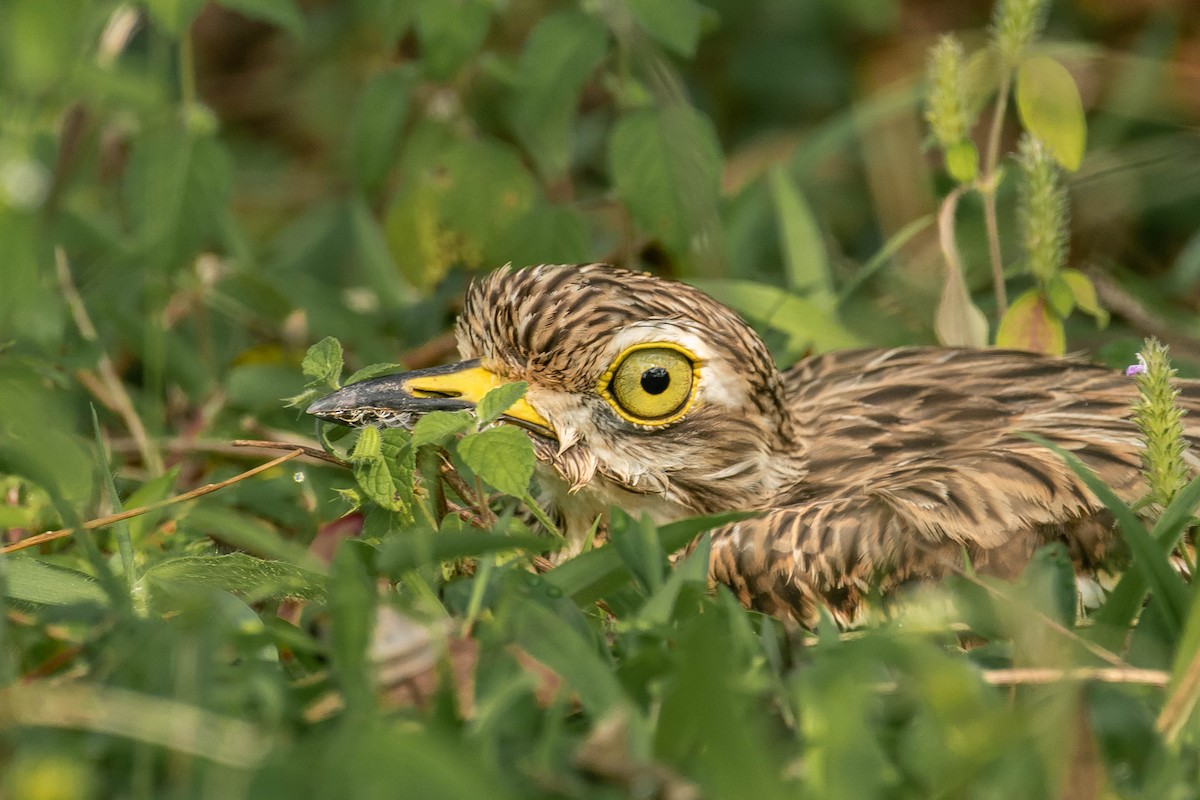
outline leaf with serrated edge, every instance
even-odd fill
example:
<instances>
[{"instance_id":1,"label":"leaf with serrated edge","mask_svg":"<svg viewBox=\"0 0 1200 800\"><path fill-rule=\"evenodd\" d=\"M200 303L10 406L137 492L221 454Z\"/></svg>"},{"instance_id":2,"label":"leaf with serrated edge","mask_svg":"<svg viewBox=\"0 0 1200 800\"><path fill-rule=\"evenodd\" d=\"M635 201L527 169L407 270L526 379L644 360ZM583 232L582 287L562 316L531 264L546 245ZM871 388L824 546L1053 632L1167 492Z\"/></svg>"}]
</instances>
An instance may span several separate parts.
<instances>
[{"instance_id":1,"label":"leaf with serrated edge","mask_svg":"<svg viewBox=\"0 0 1200 800\"><path fill-rule=\"evenodd\" d=\"M412 440L414 448L432 444L443 444L455 436L471 429L475 424L469 412L465 411L435 411L422 415L413 427Z\"/></svg>"},{"instance_id":2,"label":"leaf with serrated edge","mask_svg":"<svg viewBox=\"0 0 1200 800\"><path fill-rule=\"evenodd\" d=\"M502 493L517 497L525 497L533 474L535 459L532 446L527 436L516 427L500 426L467 436L457 445L457 452L470 469L490 485Z\"/></svg>"},{"instance_id":3,"label":"leaf with serrated edge","mask_svg":"<svg viewBox=\"0 0 1200 800\"><path fill-rule=\"evenodd\" d=\"M326 337L309 347L302 363L302 372L309 380L310 385L327 385L333 388L339 388L338 380L343 367L343 350L339 341L332 337Z\"/></svg>"},{"instance_id":4,"label":"leaf with serrated edge","mask_svg":"<svg viewBox=\"0 0 1200 800\"><path fill-rule=\"evenodd\" d=\"M521 381L501 385L487 392L477 405L476 414L481 424L487 424L497 419L515 403L523 397L528 387L528 383Z\"/></svg>"}]
</instances>

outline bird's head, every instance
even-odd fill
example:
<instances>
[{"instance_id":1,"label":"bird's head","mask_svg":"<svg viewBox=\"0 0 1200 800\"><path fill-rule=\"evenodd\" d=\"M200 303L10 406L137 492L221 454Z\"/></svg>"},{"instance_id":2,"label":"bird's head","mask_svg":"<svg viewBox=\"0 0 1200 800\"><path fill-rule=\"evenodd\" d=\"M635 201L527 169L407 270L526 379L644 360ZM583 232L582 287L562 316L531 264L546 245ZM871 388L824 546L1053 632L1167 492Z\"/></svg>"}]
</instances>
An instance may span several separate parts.
<instances>
[{"instance_id":1,"label":"bird's head","mask_svg":"<svg viewBox=\"0 0 1200 800\"><path fill-rule=\"evenodd\" d=\"M581 502L598 509L612 502L639 500L634 505L663 520L686 514L763 507L777 490L784 466L795 454L794 434L781 379L763 342L737 314L691 286L595 264L498 270L471 285L456 330L461 363L358 382L314 403L307 412L323 419L354 425L407 425L427 410L469 408L492 388L509 382L527 381L527 393L501 420L527 429L543 465L542 476L552 506Z\"/></svg>"}]
</instances>

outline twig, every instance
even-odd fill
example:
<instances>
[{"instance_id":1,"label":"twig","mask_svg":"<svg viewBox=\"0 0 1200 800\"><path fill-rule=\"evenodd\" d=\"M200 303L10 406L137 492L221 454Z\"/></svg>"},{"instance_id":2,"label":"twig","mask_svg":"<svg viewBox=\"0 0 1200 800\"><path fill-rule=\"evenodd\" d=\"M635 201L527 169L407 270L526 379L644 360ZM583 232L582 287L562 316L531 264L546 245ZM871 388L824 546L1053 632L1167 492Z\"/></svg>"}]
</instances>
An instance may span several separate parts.
<instances>
[{"instance_id":1,"label":"twig","mask_svg":"<svg viewBox=\"0 0 1200 800\"><path fill-rule=\"evenodd\" d=\"M455 354L457 350L457 340L453 331L448 331L408 351L400 356L400 360L409 370L428 367L436 365Z\"/></svg>"},{"instance_id":2,"label":"twig","mask_svg":"<svg viewBox=\"0 0 1200 800\"><path fill-rule=\"evenodd\" d=\"M303 449L295 449L291 452L220 482L203 486L180 495L114 514L84 522L80 527L85 530L94 530L153 511L190 500L222 489L306 454ZM74 527L37 534L0 548L0 553L6 554L70 536L75 531Z\"/></svg>"},{"instance_id":3,"label":"twig","mask_svg":"<svg viewBox=\"0 0 1200 800\"><path fill-rule=\"evenodd\" d=\"M301 444L262 440L252 440L239 439L231 441L231 445L236 448L254 448L278 450L300 451L305 457L348 468L348 464L335 456L321 449Z\"/></svg>"},{"instance_id":4,"label":"twig","mask_svg":"<svg viewBox=\"0 0 1200 800\"><path fill-rule=\"evenodd\" d=\"M1169 683L1170 677L1166 671L1129 667L1077 667L1064 669L1058 668L1013 668L984 670L983 681L996 686L1043 685L1069 681L1089 681L1103 683L1144 685L1158 687L1164 687Z\"/></svg>"},{"instance_id":5,"label":"twig","mask_svg":"<svg viewBox=\"0 0 1200 800\"><path fill-rule=\"evenodd\" d=\"M136 443L143 461L150 473L155 475L162 474L164 467L161 456L152 446L143 424L106 351L101 348L98 363L100 378L107 392L107 403L122 419ZM68 261L62 247L55 247L56 270L59 284L75 324L84 340L94 344L98 341L98 334L72 278Z\"/></svg>"}]
</instances>

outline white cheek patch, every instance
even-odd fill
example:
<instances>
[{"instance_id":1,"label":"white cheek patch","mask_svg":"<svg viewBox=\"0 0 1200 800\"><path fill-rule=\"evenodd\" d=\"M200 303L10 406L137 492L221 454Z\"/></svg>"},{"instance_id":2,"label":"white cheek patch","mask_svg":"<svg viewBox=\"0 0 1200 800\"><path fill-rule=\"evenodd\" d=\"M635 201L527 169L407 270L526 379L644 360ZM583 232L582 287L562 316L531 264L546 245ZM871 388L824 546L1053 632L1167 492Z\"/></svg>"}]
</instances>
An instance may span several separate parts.
<instances>
[{"instance_id":1,"label":"white cheek patch","mask_svg":"<svg viewBox=\"0 0 1200 800\"><path fill-rule=\"evenodd\" d=\"M746 407L749 399L745 396L746 381L733 366L713 357L713 350L704 337L674 320L655 320L636 323L625 328L613 337L609 358L614 359L625 350L636 345L657 342L666 342L681 345L700 358L700 383L696 401L734 409Z\"/></svg>"}]
</instances>

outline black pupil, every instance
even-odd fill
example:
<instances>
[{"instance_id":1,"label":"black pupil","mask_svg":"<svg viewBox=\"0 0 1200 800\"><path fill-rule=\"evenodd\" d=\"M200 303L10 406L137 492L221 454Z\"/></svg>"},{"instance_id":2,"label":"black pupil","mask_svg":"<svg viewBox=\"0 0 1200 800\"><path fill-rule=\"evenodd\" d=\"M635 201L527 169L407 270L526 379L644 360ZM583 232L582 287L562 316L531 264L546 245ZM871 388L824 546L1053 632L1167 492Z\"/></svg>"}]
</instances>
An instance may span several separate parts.
<instances>
[{"instance_id":1,"label":"black pupil","mask_svg":"<svg viewBox=\"0 0 1200 800\"><path fill-rule=\"evenodd\" d=\"M642 388L649 394L654 395L658 395L665 391L670 385L670 376L668 372L665 368L656 366L648 369L642 373L640 383Z\"/></svg>"}]
</instances>

